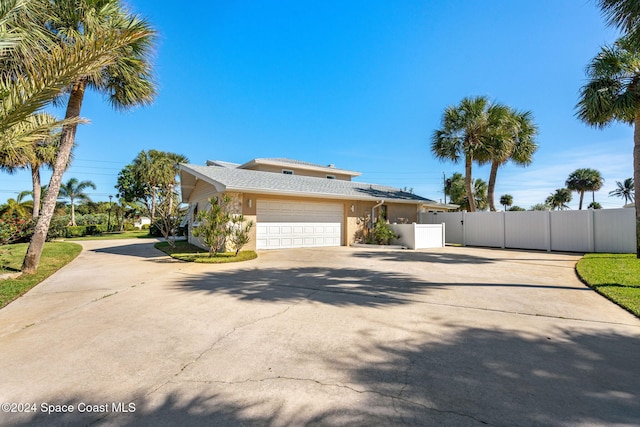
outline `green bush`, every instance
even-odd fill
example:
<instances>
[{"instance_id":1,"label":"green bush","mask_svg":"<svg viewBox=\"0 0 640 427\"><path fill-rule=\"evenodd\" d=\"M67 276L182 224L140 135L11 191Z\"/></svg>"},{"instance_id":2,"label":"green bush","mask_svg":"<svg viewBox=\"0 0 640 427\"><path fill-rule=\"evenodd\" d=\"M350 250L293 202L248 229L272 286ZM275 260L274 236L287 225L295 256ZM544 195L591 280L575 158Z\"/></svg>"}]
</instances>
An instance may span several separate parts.
<instances>
[{"instance_id":1,"label":"green bush","mask_svg":"<svg viewBox=\"0 0 640 427\"><path fill-rule=\"evenodd\" d=\"M379 219L375 224L372 238L374 242L380 245L388 245L391 240L398 237L388 225L384 221Z\"/></svg>"},{"instance_id":2,"label":"green bush","mask_svg":"<svg viewBox=\"0 0 640 427\"><path fill-rule=\"evenodd\" d=\"M47 235L47 241L54 240L52 239L65 237L66 235L67 224L69 223L69 217L66 215L54 215L51 220Z\"/></svg>"},{"instance_id":3,"label":"green bush","mask_svg":"<svg viewBox=\"0 0 640 427\"><path fill-rule=\"evenodd\" d=\"M124 231L131 231L136 229L136 228L133 224L126 222L125 221L123 228L124 226Z\"/></svg>"},{"instance_id":4,"label":"green bush","mask_svg":"<svg viewBox=\"0 0 640 427\"><path fill-rule=\"evenodd\" d=\"M82 237L87 235L87 227L85 226L67 226L66 229L65 237L69 238L76 237Z\"/></svg>"},{"instance_id":5,"label":"green bush","mask_svg":"<svg viewBox=\"0 0 640 427\"><path fill-rule=\"evenodd\" d=\"M142 230L148 230L150 229L150 225L148 224L143 224L141 227Z\"/></svg>"}]
</instances>

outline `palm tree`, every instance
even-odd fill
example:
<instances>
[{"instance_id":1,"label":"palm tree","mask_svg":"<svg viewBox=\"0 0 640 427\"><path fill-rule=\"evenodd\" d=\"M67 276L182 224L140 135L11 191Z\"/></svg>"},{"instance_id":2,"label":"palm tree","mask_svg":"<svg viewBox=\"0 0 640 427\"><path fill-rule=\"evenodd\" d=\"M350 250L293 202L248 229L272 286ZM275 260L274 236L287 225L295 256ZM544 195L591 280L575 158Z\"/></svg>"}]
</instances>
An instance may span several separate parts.
<instances>
[{"instance_id":1,"label":"palm tree","mask_svg":"<svg viewBox=\"0 0 640 427\"><path fill-rule=\"evenodd\" d=\"M635 47L640 47L640 9L637 0L598 0L598 5L602 10L608 25L616 27L624 32Z\"/></svg>"},{"instance_id":2,"label":"palm tree","mask_svg":"<svg viewBox=\"0 0 640 427\"><path fill-rule=\"evenodd\" d=\"M495 211L494 194L498 168L510 160L517 165L522 166L528 166L533 161L533 155L537 150L538 146L535 140L537 133L537 127L534 123L532 113L529 111L520 112L509 109L508 115L504 117L502 123L503 131L496 133L489 148L490 154L491 166L487 193L490 211Z\"/></svg>"},{"instance_id":3,"label":"palm tree","mask_svg":"<svg viewBox=\"0 0 640 427\"><path fill-rule=\"evenodd\" d=\"M500 204L503 205L505 211L506 211L508 207L512 206L513 202L513 198L512 196L508 194L505 194L500 197Z\"/></svg>"},{"instance_id":4,"label":"palm tree","mask_svg":"<svg viewBox=\"0 0 640 427\"><path fill-rule=\"evenodd\" d=\"M496 132L500 131L500 125L508 115L508 108L499 104L493 104L485 97L480 96L473 98L464 98L458 106L448 106L443 115L440 129L435 130L432 136L431 150L435 157L443 161L450 160L457 163L464 157L465 165L465 185L466 191L469 196L469 211L473 212L477 210L473 189L472 166L474 160L483 163L489 161L490 157L488 149L490 143Z\"/></svg>"},{"instance_id":5,"label":"palm tree","mask_svg":"<svg viewBox=\"0 0 640 427\"><path fill-rule=\"evenodd\" d=\"M75 39L73 43L61 43L53 37L48 28L48 21L54 3L47 0L15 1L0 1L0 70L5 78L0 80L0 149L19 149L23 145L29 146L36 140L41 139L50 133L51 128L25 126L23 122L31 115L45 106L67 86L77 80L78 76L93 74L114 63L123 48L142 38L147 37L148 33L139 29L100 29ZM71 117L55 123L55 126L78 124L81 120L77 117Z\"/></svg>"},{"instance_id":6,"label":"palm tree","mask_svg":"<svg viewBox=\"0 0 640 427\"><path fill-rule=\"evenodd\" d=\"M614 190L609 192L609 196L614 196L619 197L624 199L625 204L635 202L634 182L633 178L626 178L623 183L616 181L617 188Z\"/></svg>"},{"instance_id":7,"label":"palm tree","mask_svg":"<svg viewBox=\"0 0 640 427\"><path fill-rule=\"evenodd\" d=\"M640 87L640 52L628 40L621 38L612 46L603 47L600 52L587 67L587 75L590 81L581 89L577 115L583 122L599 128L603 128L615 121L626 123L634 126L634 149L633 153L634 191L637 195L640 190L640 96L638 96ZM640 259L640 199L636 198L635 202L636 216L636 254Z\"/></svg>"},{"instance_id":8,"label":"palm tree","mask_svg":"<svg viewBox=\"0 0 640 427\"><path fill-rule=\"evenodd\" d=\"M30 211L32 207L32 201L28 201L22 200L31 193L28 191L23 191L18 194L17 199L9 198L5 204L0 210L0 214L5 215L21 218L26 218L30 215Z\"/></svg>"},{"instance_id":9,"label":"palm tree","mask_svg":"<svg viewBox=\"0 0 640 427\"><path fill-rule=\"evenodd\" d=\"M571 190L564 188L557 189L545 200L545 205L550 206L552 209L561 210L569 209L568 203L571 202L572 198Z\"/></svg>"},{"instance_id":10,"label":"palm tree","mask_svg":"<svg viewBox=\"0 0 640 427\"><path fill-rule=\"evenodd\" d=\"M583 168L576 170L570 174L565 184L569 190L578 192L580 194L579 205L579 210L582 210L584 194L587 191L595 192L601 188L603 184L603 178L598 170L587 168Z\"/></svg>"},{"instance_id":11,"label":"palm tree","mask_svg":"<svg viewBox=\"0 0 640 427\"><path fill-rule=\"evenodd\" d=\"M143 184L146 194L150 196L151 202L149 207L152 222L154 222L157 203L158 192L171 193L177 184L176 177L179 171L179 164L189 162L185 156L179 154L152 149L147 152L141 151L134 160L132 168L134 177L136 181ZM172 198L169 199L171 205Z\"/></svg>"},{"instance_id":12,"label":"palm tree","mask_svg":"<svg viewBox=\"0 0 640 427\"><path fill-rule=\"evenodd\" d=\"M71 225L76 227L75 216L75 201L78 200L90 201L90 197L83 191L88 188L97 189L94 183L90 181L84 181L80 182L75 178L71 178L65 184L61 185L58 198L70 200L71 210Z\"/></svg>"},{"instance_id":13,"label":"palm tree","mask_svg":"<svg viewBox=\"0 0 640 427\"><path fill-rule=\"evenodd\" d=\"M102 34L120 34L128 40L114 53L114 60L101 68L99 72L77 73L67 89L68 98L65 119L79 119L86 88L90 88L107 95L112 106L118 110L151 103L155 93L155 85L152 78L150 56L155 32L145 20L128 12L119 0L76 0L51 3L50 18L46 23L46 27L59 44L72 46L85 40L90 40ZM66 123L62 129L59 150L49 185L49 190L23 264L23 273L31 274L35 273L46 237L60 187L63 173L66 168L75 138L77 123ZM136 34L139 36L132 40L129 34Z\"/></svg>"},{"instance_id":14,"label":"palm tree","mask_svg":"<svg viewBox=\"0 0 640 427\"><path fill-rule=\"evenodd\" d=\"M59 129L55 129L55 124L58 122L56 118L47 113L37 113L30 116L23 122L26 126L37 127L42 127L50 130L49 136L41 132L41 139L33 141L32 145L21 145L8 149L0 149L0 169L12 174L18 169L25 168L29 168L31 172L32 182L33 211L32 216L34 219L38 217L41 203L41 190L40 167L45 166L52 167L55 160L59 144Z\"/></svg>"}]
</instances>

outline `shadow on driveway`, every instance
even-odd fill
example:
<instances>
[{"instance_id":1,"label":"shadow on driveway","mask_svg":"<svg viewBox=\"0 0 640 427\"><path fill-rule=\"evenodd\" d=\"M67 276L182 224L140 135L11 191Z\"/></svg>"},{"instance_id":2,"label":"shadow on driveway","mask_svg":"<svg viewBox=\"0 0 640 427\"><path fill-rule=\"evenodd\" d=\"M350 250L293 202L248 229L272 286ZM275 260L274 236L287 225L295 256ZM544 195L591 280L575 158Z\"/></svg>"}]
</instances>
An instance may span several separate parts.
<instances>
[{"instance_id":1,"label":"shadow on driveway","mask_svg":"<svg viewBox=\"0 0 640 427\"><path fill-rule=\"evenodd\" d=\"M177 289L231 295L241 300L252 301L296 301L302 299L334 305L375 306L402 304L423 299L417 297L428 295L429 291L450 289L461 287L488 287L556 289L593 292L584 286L575 287L537 284L501 283L440 283L425 281L410 275L397 272L384 272L366 269L350 268L308 268L273 268L211 272L200 275L190 275L180 278L175 285Z\"/></svg>"},{"instance_id":2,"label":"shadow on driveway","mask_svg":"<svg viewBox=\"0 0 640 427\"><path fill-rule=\"evenodd\" d=\"M590 332L556 331L554 336L523 337L515 332L468 327L448 334L446 340L408 344L369 344L343 356L324 353L323 360L333 369L347 375L349 383L332 383L330 379L318 380L312 372L294 381L267 375L243 378L231 383L218 383L216 371L204 373L197 390L193 384L182 383L182 390L173 390L157 400L147 397L135 399L136 413L102 415L79 413L58 415L28 414L11 425L93 424L100 418L124 426L182 425L391 425L412 426L435 425L506 425L539 426L594 425L638 425L640 420L640 367L636 360L640 347L639 338L603 330ZM56 404L86 402L91 397L78 395ZM339 390L346 399L330 398L332 391ZM310 394L299 394L301 384L308 384ZM179 385L181 379L177 376L173 384Z\"/></svg>"}]
</instances>

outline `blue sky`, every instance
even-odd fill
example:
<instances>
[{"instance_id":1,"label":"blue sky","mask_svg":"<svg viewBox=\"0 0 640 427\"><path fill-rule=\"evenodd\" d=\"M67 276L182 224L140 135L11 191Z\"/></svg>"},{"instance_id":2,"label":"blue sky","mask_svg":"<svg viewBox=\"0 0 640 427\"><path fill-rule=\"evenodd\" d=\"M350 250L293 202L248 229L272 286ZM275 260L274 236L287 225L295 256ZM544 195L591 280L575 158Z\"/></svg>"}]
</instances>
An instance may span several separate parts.
<instances>
[{"instance_id":1,"label":"blue sky","mask_svg":"<svg viewBox=\"0 0 640 427\"><path fill-rule=\"evenodd\" d=\"M606 208L620 207L623 201L606 195L620 181L632 176L632 127L616 124L604 130L589 128L574 118L578 92L585 81L584 68L603 44L614 42L617 32L606 27L593 0L544 0L533 2L516 0L280 1L192 1L189 8L164 0L129 0L131 9L148 18L160 32L155 60L159 94L153 106L122 113L111 110L100 95L88 94L81 114L92 122L78 129L74 163L63 179L93 180L98 189L89 193L94 201L105 200L113 193L118 171L142 150L155 149L184 153L195 165L213 159L242 163L256 157L286 157L363 172L359 181L413 188L416 193L435 200L442 199L442 175L464 170L463 165L437 161L430 153L430 135L439 125L444 109L467 96L483 95L518 109L531 111L539 128L539 150L528 169L507 165L498 174L496 197L506 193L513 194L515 204L527 208L546 199L576 168L587 167L600 169L606 185L595 197ZM0 200L16 196L18 191L30 189L29 173L1 174L0 179ZM488 168L474 166L474 178L488 179ZM577 208L576 194L570 206Z\"/></svg>"}]
</instances>

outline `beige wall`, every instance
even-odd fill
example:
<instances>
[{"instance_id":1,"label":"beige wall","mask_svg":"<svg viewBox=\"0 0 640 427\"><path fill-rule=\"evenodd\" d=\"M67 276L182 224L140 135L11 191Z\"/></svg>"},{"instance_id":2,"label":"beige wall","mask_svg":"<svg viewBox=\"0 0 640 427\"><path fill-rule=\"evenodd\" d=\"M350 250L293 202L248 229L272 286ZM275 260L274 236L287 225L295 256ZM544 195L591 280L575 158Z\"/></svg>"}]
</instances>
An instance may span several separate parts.
<instances>
[{"instance_id":1,"label":"beige wall","mask_svg":"<svg viewBox=\"0 0 640 427\"><path fill-rule=\"evenodd\" d=\"M351 175L342 174L331 172L309 170L300 168L285 166L278 166L259 164L252 167L251 166L251 170L262 171L268 172L277 173L281 174L283 169L289 170L293 171L295 175L316 177L321 178L326 178L327 175L331 175L335 176L335 179L342 180L351 181Z\"/></svg>"},{"instance_id":2,"label":"beige wall","mask_svg":"<svg viewBox=\"0 0 640 427\"><path fill-rule=\"evenodd\" d=\"M365 218L371 215L371 210L376 202L306 197L296 197L247 193L228 193L232 198L233 213L244 215L246 221L252 221L254 225L250 232L250 241L243 249L250 250L256 250L256 230L257 214L256 209L258 200L282 200L302 202L313 202L338 203L342 204L344 213L343 225L342 245L352 245L360 235L365 224ZM389 222L406 222L411 223L417 221L417 206L412 204L384 203L388 206L387 211ZM190 198L189 203L199 202L199 210L207 208L209 199L213 196L219 196L212 185L199 181ZM204 248L202 241L192 236L190 231L189 236L190 243ZM192 222L188 228L192 230ZM352 213L351 206L354 208Z\"/></svg>"}]
</instances>

